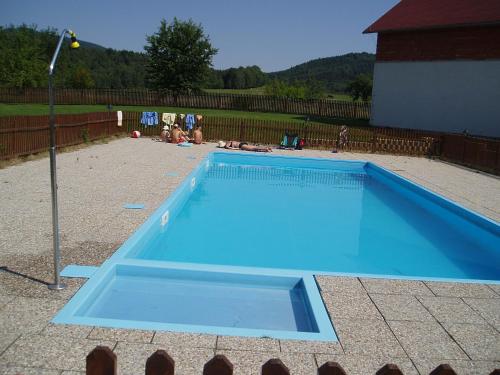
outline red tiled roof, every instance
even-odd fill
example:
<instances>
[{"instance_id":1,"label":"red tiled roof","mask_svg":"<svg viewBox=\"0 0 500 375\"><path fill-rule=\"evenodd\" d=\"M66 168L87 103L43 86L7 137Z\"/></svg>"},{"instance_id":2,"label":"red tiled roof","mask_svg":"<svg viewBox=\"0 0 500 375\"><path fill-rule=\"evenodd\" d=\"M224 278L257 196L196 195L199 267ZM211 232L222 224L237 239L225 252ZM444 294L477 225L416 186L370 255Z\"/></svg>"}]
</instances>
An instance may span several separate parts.
<instances>
[{"instance_id":1,"label":"red tiled roof","mask_svg":"<svg viewBox=\"0 0 500 375\"><path fill-rule=\"evenodd\" d=\"M403 0L385 14L365 30L364 33L370 33L390 31L425 29L462 26L471 25L500 24L500 0Z\"/></svg>"}]
</instances>

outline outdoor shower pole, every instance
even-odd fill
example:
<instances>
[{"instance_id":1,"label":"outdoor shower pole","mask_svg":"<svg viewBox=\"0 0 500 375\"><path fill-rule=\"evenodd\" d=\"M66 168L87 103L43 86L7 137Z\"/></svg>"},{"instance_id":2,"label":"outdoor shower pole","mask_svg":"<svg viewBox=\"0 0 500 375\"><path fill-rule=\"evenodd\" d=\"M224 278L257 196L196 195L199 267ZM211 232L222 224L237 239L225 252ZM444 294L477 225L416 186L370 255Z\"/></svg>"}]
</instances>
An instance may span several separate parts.
<instances>
[{"instance_id":1,"label":"outdoor shower pole","mask_svg":"<svg viewBox=\"0 0 500 375\"><path fill-rule=\"evenodd\" d=\"M58 213L57 190L56 165L56 131L55 122L54 99L53 79L55 64L60 51L61 46L66 34L70 35L72 43L71 44L71 48L78 48L79 44L76 40L76 35L70 30L64 29L61 34L49 67L48 83L49 95L49 107L50 111L49 120L50 144L50 148L49 152L50 158L51 189L52 207L53 239L54 263L54 283L48 285L48 288L52 290L62 290L67 286L61 282L60 277L60 251L59 232Z\"/></svg>"}]
</instances>

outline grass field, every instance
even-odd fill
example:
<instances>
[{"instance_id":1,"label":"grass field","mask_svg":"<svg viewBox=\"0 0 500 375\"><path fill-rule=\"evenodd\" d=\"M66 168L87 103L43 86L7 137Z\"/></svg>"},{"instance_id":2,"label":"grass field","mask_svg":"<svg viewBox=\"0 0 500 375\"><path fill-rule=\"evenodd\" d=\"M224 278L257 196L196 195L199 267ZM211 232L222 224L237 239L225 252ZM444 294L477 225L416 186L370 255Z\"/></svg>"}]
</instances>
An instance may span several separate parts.
<instances>
[{"instance_id":1,"label":"grass field","mask_svg":"<svg viewBox=\"0 0 500 375\"><path fill-rule=\"evenodd\" d=\"M232 118L268 120L273 120L300 123L305 122L305 116L290 114L254 112L192 108L168 107L142 106L114 106L112 110L115 111L119 110L132 112L153 111L161 113L165 112L180 113L191 113L200 114L204 116ZM8 116L29 115L49 115L49 105L41 104L8 104L0 103L0 117ZM106 112L108 108L104 105L56 105L55 110L57 114L73 114L95 112ZM330 124L351 125L363 126L368 124L368 120L337 119L339 118L311 118L312 121L321 122Z\"/></svg>"},{"instance_id":2,"label":"grass field","mask_svg":"<svg viewBox=\"0 0 500 375\"><path fill-rule=\"evenodd\" d=\"M250 95L265 95L264 87L256 87L258 88L242 89L204 89L205 92L217 94L227 94ZM327 93L326 100L334 100L347 101L352 102L352 98L348 94L342 93Z\"/></svg>"}]
</instances>

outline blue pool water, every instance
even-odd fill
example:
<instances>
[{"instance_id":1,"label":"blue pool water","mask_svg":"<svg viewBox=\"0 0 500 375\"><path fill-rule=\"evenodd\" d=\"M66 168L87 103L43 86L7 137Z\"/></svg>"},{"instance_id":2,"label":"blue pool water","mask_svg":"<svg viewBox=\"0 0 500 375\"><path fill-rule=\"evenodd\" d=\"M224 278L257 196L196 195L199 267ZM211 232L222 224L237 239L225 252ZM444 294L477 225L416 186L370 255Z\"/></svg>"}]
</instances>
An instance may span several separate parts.
<instances>
[{"instance_id":1,"label":"blue pool water","mask_svg":"<svg viewBox=\"0 0 500 375\"><path fill-rule=\"evenodd\" d=\"M337 166L333 163L327 167L313 164L302 167L290 167L272 161L272 157L246 157L231 155L216 155L182 207L164 230L156 232L133 256L140 259L211 264L400 276L495 280L500 280L500 245L498 226L491 222L483 225L459 210L450 209L421 189L374 166L342 163Z\"/></svg>"}]
</instances>

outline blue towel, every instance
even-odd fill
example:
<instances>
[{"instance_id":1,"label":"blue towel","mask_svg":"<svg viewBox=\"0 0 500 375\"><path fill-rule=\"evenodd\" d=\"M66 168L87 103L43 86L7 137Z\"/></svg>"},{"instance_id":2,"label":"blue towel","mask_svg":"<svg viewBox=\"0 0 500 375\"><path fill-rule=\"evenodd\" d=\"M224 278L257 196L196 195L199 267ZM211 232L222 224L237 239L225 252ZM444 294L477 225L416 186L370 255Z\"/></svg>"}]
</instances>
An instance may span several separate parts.
<instances>
[{"instance_id":1,"label":"blue towel","mask_svg":"<svg viewBox=\"0 0 500 375\"><path fill-rule=\"evenodd\" d=\"M128 203L123 205L123 208L130 209L144 209L146 205L142 204Z\"/></svg>"},{"instance_id":2,"label":"blue towel","mask_svg":"<svg viewBox=\"0 0 500 375\"><path fill-rule=\"evenodd\" d=\"M195 123L195 116L192 114L187 114L186 117L186 128L189 130L191 130L193 127Z\"/></svg>"},{"instance_id":3,"label":"blue towel","mask_svg":"<svg viewBox=\"0 0 500 375\"><path fill-rule=\"evenodd\" d=\"M158 125L159 121L158 113L156 112L142 112L140 124L147 126L154 126Z\"/></svg>"}]
</instances>

